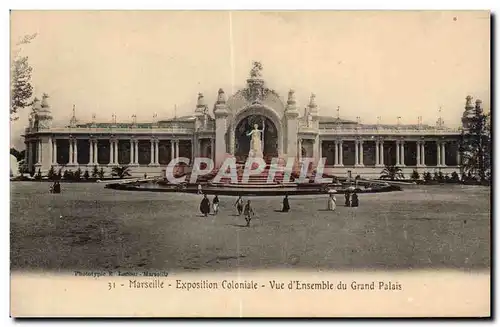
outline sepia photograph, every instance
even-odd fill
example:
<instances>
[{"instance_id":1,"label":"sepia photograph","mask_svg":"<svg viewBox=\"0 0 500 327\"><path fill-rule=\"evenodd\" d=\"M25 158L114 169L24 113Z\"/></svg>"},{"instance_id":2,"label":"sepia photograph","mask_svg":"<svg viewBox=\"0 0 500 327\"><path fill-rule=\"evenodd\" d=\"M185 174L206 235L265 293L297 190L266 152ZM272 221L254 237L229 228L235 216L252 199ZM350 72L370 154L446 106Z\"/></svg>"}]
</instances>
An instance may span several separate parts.
<instances>
[{"instance_id":1,"label":"sepia photograph","mask_svg":"<svg viewBox=\"0 0 500 327\"><path fill-rule=\"evenodd\" d=\"M11 10L10 15L10 267L11 317L104 316L162 317L490 317L492 144L491 125L491 14L488 10L443 11L197 11Z\"/></svg>"}]
</instances>

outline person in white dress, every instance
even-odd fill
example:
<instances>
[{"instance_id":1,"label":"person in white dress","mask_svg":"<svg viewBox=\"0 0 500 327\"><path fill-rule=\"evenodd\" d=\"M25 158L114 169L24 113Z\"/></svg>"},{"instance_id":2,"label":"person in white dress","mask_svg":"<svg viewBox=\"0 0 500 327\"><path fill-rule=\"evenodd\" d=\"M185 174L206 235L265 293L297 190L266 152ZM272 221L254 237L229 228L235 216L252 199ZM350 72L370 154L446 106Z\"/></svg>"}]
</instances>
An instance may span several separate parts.
<instances>
[{"instance_id":1,"label":"person in white dress","mask_svg":"<svg viewBox=\"0 0 500 327\"><path fill-rule=\"evenodd\" d=\"M336 207L336 198L334 194L332 194L334 193L330 194L328 201L328 210L331 211L335 211Z\"/></svg>"}]
</instances>

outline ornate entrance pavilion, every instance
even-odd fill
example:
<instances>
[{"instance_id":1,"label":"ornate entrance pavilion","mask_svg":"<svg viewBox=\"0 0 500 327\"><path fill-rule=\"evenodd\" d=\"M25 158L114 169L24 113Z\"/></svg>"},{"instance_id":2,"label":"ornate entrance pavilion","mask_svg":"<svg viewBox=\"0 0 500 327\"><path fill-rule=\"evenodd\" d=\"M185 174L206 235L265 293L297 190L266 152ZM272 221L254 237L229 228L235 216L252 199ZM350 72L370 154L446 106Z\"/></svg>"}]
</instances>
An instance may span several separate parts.
<instances>
[{"instance_id":1,"label":"ornate entrance pavilion","mask_svg":"<svg viewBox=\"0 0 500 327\"><path fill-rule=\"evenodd\" d=\"M212 157L219 166L227 156L236 156L238 161L244 161L248 153L250 139L246 135L256 123L260 130L265 125L263 148L265 158L276 157L313 158L316 162L322 157L326 158L326 171L343 177L347 172L367 178L379 176L383 166L387 164L400 166L407 177L415 168L419 173L441 171L445 174L455 171L459 172L460 155L457 147L461 129L446 128L440 118L435 126L424 125L420 123L409 125L369 125L334 117L320 115L320 108L313 93L303 112L299 113L293 89L288 92L286 101L266 85L261 75L262 66L255 62L245 88L227 97L223 90L219 88L217 100L211 113L202 93L198 94L197 104L193 115L165 120L154 119L152 123L136 123L134 116L131 123L117 122L115 117L108 123L91 122L81 123L77 121L75 111L68 125L59 127L53 125L48 96L44 94L42 101L35 99L25 135L27 169L47 173L50 168L90 171L96 166L108 172L116 165L129 165L134 176L142 176L145 172L150 176L161 176L167 164L175 157ZM471 97L466 98L464 118L474 110ZM482 105L478 99L475 106Z\"/></svg>"}]
</instances>

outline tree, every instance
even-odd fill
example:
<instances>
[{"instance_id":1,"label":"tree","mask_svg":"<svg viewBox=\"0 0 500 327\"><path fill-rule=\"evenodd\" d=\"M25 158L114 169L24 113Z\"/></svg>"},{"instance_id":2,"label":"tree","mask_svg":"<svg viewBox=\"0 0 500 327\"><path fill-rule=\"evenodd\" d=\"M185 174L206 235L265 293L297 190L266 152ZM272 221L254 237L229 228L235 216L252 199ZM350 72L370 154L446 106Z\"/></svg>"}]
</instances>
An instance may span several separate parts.
<instances>
[{"instance_id":1,"label":"tree","mask_svg":"<svg viewBox=\"0 0 500 327\"><path fill-rule=\"evenodd\" d=\"M423 175L424 181L428 183L429 182L432 180L432 176L430 172L425 172Z\"/></svg>"},{"instance_id":2,"label":"tree","mask_svg":"<svg viewBox=\"0 0 500 327\"><path fill-rule=\"evenodd\" d=\"M98 175L100 179L103 179L105 175L104 168L103 170L102 166L98 174Z\"/></svg>"},{"instance_id":3,"label":"tree","mask_svg":"<svg viewBox=\"0 0 500 327\"><path fill-rule=\"evenodd\" d=\"M454 182L459 182L460 180L458 173L455 170L453 173L452 171L451 177L451 181Z\"/></svg>"},{"instance_id":4,"label":"tree","mask_svg":"<svg viewBox=\"0 0 500 327\"><path fill-rule=\"evenodd\" d=\"M89 171L87 170L86 169L83 176L85 180L88 180L90 177Z\"/></svg>"},{"instance_id":5,"label":"tree","mask_svg":"<svg viewBox=\"0 0 500 327\"><path fill-rule=\"evenodd\" d=\"M125 178L123 177L131 176L130 171L130 167L129 167L126 165L122 166L114 167L112 169L112 176L115 176L120 178L121 179Z\"/></svg>"},{"instance_id":6,"label":"tree","mask_svg":"<svg viewBox=\"0 0 500 327\"><path fill-rule=\"evenodd\" d=\"M47 175L50 180L54 180L57 175L56 175L55 171L54 166L51 166L51 167L48 172Z\"/></svg>"},{"instance_id":7,"label":"tree","mask_svg":"<svg viewBox=\"0 0 500 327\"><path fill-rule=\"evenodd\" d=\"M35 177L36 180L41 180L42 178L42 174L40 169L38 169L38 171Z\"/></svg>"},{"instance_id":8,"label":"tree","mask_svg":"<svg viewBox=\"0 0 500 327\"><path fill-rule=\"evenodd\" d=\"M491 170L491 120L490 113L486 114L483 111L481 107L481 101L477 99L475 108L472 116L467 118L467 126L462 131L459 147L462 159L460 164L463 171L479 177L483 182Z\"/></svg>"},{"instance_id":9,"label":"tree","mask_svg":"<svg viewBox=\"0 0 500 327\"><path fill-rule=\"evenodd\" d=\"M32 103L31 99L33 91L33 88L31 84L31 79L32 67L29 65L27 56L20 56L20 48L16 48L12 54L11 67L11 82L10 105L10 119L15 121L18 117L15 116L17 112L21 109L31 105ZM22 40L16 44L18 46L29 43L35 38L37 34L23 36Z\"/></svg>"},{"instance_id":10,"label":"tree","mask_svg":"<svg viewBox=\"0 0 500 327\"><path fill-rule=\"evenodd\" d=\"M420 179L420 175L416 169L414 169L411 175L411 179L414 180L418 180Z\"/></svg>"},{"instance_id":11,"label":"tree","mask_svg":"<svg viewBox=\"0 0 500 327\"><path fill-rule=\"evenodd\" d=\"M82 173L82 172L80 168L78 168L73 175L74 179L74 180L79 181L81 179Z\"/></svg>"},{"instance_id":12,"label":"tree","mask_svg":"<svg viewBox=\"0 0 500 327\"><path fill-rule=\"evenodd\" d=\"M399 179L403 179L404 177L401 168L398 167L393 165L386 165L384 169L382 170L380 178L383 179L388 179L392 180Z\"/></svg>"},{"instance_id":13,"label":"tree","mask_svg":"<svg viewBox=\"0 0 500 327\"><path fill-rule=\"evenodd\" d=\"M10 154L15 156L18 162L24 159L25 157L25 150L18 151L18 150L14 148L10 148Z\"/></svg>"},{"instance_id":14,"label":"tree","mask_svg":"<svg viewBox=\"0 0 500 327\"><path fill-rule=\"evenodd\" d=\"M72 170L65 170L63 174L63 178L66 180L71 180L73 179L73 175L74 175Z\"/></svg>"},{"instance_id":15,"label":"tree","mask_svg":"<svg viewBox=\"0 0 500 327\"><path fill-rule=\"evenodd\" d=\"M97 166L98 165L94 165L94 167L92 171L92 175L90 175L94 178L100 177L99 176L99 170Z\"/></svg>"}]
</instances>

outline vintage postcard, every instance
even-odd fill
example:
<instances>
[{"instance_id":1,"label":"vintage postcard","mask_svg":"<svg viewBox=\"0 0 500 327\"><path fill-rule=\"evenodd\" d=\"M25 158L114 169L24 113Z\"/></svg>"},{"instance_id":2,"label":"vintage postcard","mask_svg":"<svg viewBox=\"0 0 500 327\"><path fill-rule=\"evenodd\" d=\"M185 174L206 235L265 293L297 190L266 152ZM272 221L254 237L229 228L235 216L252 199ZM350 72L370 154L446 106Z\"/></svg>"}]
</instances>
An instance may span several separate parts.
<instances>
[{"instance_id":1,"label":"vintage postcard","mask_svg":"<svg viewBox=\"0 0 500 327\"><path fill-rule=\"evenodd\" d=\"M486 317L490 317L491 220L490 11L53 11L11 11L11 68L10 231L11 317Z\"/></svg>"}]
</instances>

